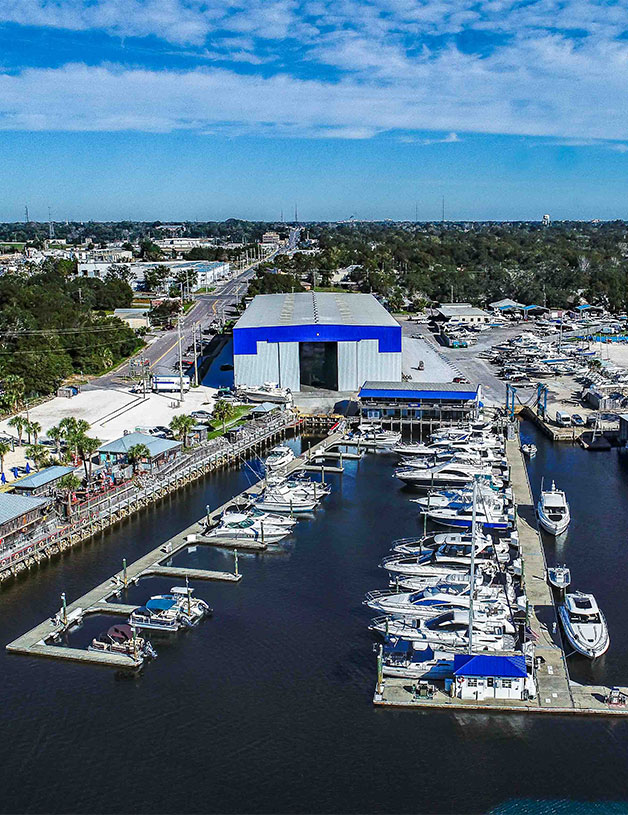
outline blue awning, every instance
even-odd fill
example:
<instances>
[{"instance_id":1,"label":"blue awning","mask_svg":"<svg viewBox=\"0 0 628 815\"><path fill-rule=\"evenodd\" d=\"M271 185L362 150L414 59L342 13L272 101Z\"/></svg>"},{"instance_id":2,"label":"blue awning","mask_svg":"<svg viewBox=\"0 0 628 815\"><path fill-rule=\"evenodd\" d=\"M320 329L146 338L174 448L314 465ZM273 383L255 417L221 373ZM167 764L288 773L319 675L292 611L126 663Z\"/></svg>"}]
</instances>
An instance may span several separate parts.
<instances>
[{"instance_id":1,"label":"blue awning","mask_svg":"<svg viewBox=\"0 0 628 815\"><path fill-rule=\"evenodd\" d=\"M162 596L157 596L150 599L146 604L146 608L152 611L165 611L170 609L176 605L176 601L174 597L167 595Z\"/></svg>"}]
</instances>

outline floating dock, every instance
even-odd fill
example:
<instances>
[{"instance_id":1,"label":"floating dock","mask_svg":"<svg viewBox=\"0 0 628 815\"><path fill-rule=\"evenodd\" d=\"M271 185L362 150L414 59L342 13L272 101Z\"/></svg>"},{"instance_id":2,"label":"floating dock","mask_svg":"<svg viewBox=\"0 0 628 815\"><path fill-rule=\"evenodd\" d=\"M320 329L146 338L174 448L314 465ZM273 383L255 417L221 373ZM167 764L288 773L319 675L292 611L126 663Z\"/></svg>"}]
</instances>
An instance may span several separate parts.
<instances>
[{"instance_id":1,"label":"floating dock","mask_svg":"<svg viewBox=\"0 0 628 815\"><path fill-rule=\"evenodd\" d=\"M374 704L385 707L432 708L451 710L474 710L504 712L528 712L558 714L594 714L628 716L628 707L612 706L605 701L611 689L604 686L580 685L570 681L553 592L547 581L547 568L542 541L537 527L534 503L526 467L518 440L508 440L506 453L510 467L512 488L517 510L517 530L519 534L525 591L529 602L528 626L535 640L535 656L543 659L535 673L537 689L536 698L525 701L506 699L468 700L450 696L438 685L430 698L416 696L416 680L385 677L381 688L374 693ZM619 692L628 698L628 687L619 687Z\"/></svg>"},{"instance_id":2,"label":"floating dock","mask_svg":"<svg viewBox=\"0 0 628 815\"><path fill-rule=\"evenodd\" d=\"M67 606L65 610L65 622L61 618L61 613L57 611L53 618L47 619L6 646L8 652L32 656L40 656L92 664L98 664L119 669L136 669L142 664L128 655L61 646L54 644L59 637L91 614L111 614L127 618L138 606L117 603L116 598L126 586L137 582L144 577L159 576L170 577L174 580L213 580L237 584L243 578L237 569L237 559L234 572L168 566L163 562L190 545L212 543L222 546L230 545L203 537L203 531L217 519L228 506L238 501L248 501L263 490L263 479L242 493L201 518L169 540L155 548ZM312 456L342 442L342 433L334 433L311 448ZM231 549L264 551L266 544L242 541L235 543L231 541ZM290 463L284 472L290 473L304 468L307 458L305 453ZM316 470L326 472L340 468L322 468L318 464Z\"/></svg>"}]
</instances>

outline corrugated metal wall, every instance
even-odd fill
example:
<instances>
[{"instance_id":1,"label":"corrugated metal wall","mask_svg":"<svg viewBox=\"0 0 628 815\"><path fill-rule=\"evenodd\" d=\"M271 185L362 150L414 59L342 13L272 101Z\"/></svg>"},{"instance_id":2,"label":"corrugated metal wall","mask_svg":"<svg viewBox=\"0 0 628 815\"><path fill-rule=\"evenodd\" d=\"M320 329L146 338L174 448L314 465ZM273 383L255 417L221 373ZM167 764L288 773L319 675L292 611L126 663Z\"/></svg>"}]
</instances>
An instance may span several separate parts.
<instances>
[{"instance_id":1,"label":"corrugated metal wall","mask_svg":"<svg viewBox=\"0 0 628 815\"><path fill-rule=\"evenodd\" d=\"M357 390L360 384L357 377L357 349L358 343L354 341L343 341L337 343L338 351L338 387L339 391L350 391Z\"/></svg>"},{"instance_id":2,"label":"corrugated metal wall","mask_svg":"<svg viewBox=\"0 0 628 815\"><path fill-rule=\"evenodd\" d=\"M278 344L279 354L279 384L283 387L288 388L294 392L298 392L300 388L299 342L283 342Z\"/></svg>"},{"instance_id":3,"label":"corrugated metal wall","mask_svg":"<svg viewBox=\"0 0 628 815\"><path fill-rule=\"evenodd\" d=\"M279 373L278 344L258 341L257 346L257 354L253 355L245 354L234 354L234 381L237 386L257 386L267 382L279 382L280 377Z\"/></svg>"},{"instance_id":4,"label":"corrugated metal wall","mask_svg":"<svg viewBox=\"0 0 628 815\"><path fill-rule=\"evenodd\" d=\"M368 380L379 381L401 381L402 354L398 353L379 353L377 340L363 340L357 343L357 373L358 387Z\"/></svg>"}]
</instances>

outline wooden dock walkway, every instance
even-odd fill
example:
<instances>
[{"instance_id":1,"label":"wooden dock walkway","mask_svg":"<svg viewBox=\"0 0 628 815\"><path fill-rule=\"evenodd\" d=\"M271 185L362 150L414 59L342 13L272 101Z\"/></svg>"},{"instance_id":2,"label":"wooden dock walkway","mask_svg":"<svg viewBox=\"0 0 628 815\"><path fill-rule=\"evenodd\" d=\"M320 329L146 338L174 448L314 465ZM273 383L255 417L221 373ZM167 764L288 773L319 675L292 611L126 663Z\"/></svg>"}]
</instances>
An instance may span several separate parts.
<instances>
[{"instance_id":1,"label":"wooden dock walkway","mask_svg":"<svg viewBox=\"0 0 628 815\"><path fill-rule=\"evenodd\" d=\"M260 480L237 496L193 523L169 540L161 544L76 600L68 604L66 610L68 624L64 625L57 610L53 612L56 616L42 622L6 646L8 652L34 656L41 656L104 665L117 668L134 666L133 660L123 655L58 646L53 644L55 637L63 633L72 625L78 624L86 615L99 613L116 614L126 617L138 606L110 602L126 585L137 583L142 577L167 576L175 579L218 580L237 584L242 578L242 574L191 568L167 566L163 562L189 546L204 543L203 532L211 522L216 520L228 506L239 500L247 500L262 492L264 481ZM337 445L342 439L342 433L336 433L327 437L312 448L313 453ZM284 472L289 473L302 469L305 462L305 453L290 463ZM232 548L244 549L252 548L247 541ZM256 546L261 551L261 543Z\"/></svg>"}]
</instances>

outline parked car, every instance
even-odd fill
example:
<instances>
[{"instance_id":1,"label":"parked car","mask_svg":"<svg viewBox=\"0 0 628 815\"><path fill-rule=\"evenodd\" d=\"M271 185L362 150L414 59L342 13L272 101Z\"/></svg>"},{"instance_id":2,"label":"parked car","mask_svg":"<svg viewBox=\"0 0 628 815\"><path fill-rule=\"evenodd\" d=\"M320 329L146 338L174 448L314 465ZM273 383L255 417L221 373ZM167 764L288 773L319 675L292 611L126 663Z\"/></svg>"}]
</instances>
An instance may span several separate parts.
<instances>
[{"instance_id":1,"label":"parked car","mask_svg":"<svg viewBox=\"0 0 628 815\"><path fill-rule=\"evenodd\" d=\"M572 424L575 426L584 426L585 423L584 420L580 414L574 413L571 418L572 420Z\"/></svg>"},{"instance_id":2,"label":"parked car","mask_svg":"<svg viewBox=\"0 0 628 815\"><path fill-rule=\"evenodd\" d=\"M211 413L205 410L196 410L198 411L193 411L190 415L195 419L203 423L207 423L211 421L212 415Z\"/></svg>"},{"instance_id":3,"label":"parked car","mask_svg":"<svg viewBox=\"0 0 628 815\"><path fill-rule=\"evenodd\" d=\"M470 384L470 383L469 379L463 376L457 376L453 378L453 383L464 384Z\"/></svg>"},{"instance_id":4,"label":"parked car","mask_svg":"<svg viewBox=\"0 0 628 815\"><path fill-rule=\"evenodd\" d=\"M152 430L154 435L158 433L166 438L173 438L173 433L171 429L165 426L155 426Z\"/></svg>"},{"instance_id":5,"label":"parked car","mask_svg":"<svg viewBox=\"0 0 628 815\"><path fill-rule=\"evenodd\" d=\"M586 425L590 427L594 427L596 424L598 418L598 414L596 413L592 413L587 416L586 423Z\"/></svg>"},{"instance_id":6,"label":"parked car","mask_svg":"<svg viewBox=\"0 0 628 815\"><path fill-rule=\"evenodd\" d=\"M571 427L571 415L567 412L557 411L555 420L557 425L561 427Z\"/></svg>"}]
</instances>

